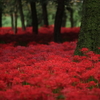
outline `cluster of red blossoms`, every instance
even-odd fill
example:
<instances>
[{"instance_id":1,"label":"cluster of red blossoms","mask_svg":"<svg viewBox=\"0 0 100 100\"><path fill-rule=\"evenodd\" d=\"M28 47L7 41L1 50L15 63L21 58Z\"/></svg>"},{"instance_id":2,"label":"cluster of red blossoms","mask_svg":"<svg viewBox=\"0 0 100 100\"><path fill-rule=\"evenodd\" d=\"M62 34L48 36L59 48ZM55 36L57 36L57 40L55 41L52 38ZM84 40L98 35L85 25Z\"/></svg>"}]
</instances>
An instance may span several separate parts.
<instances>
[{"instance_id":1,"label":"cluster of red blossoms","mask_svg":"<svg viewBox=\"0 0 100 100\"><path fill-rule=\"evenodd\" d=\"M10 43L6 44L0 44L0 96L0 100L100 100L100 55L88 50L86 47L81 50L84 54L84 56L77 56L79 55L73 56L76 45L76 41L65 42L60 44L53 42L48 42L48 45L44 44L39 44L37 41L29 43L28 44L25 48L25 46L15 46L15 42Z\"/></svg>"}]
</instances>

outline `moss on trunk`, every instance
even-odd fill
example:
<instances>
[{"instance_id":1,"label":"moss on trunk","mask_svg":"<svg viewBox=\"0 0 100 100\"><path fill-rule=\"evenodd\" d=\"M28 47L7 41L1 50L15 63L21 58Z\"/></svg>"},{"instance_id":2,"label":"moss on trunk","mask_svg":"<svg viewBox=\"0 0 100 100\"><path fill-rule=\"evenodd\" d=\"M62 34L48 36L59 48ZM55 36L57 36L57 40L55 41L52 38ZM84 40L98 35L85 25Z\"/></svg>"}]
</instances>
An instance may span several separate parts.
<instances>
[{"instance_id":1,"label":"moss on trunk","mask_svg":"<svg viewBox=\"0 0 100 100\"><path fill-rule=\"evenodd\" d=\"M88 48L92 51L95 51L96 53L100 53L100 50L97 48L100 47L100 0L84 0L83 3L83 10L82 14L83 12L81 28L78 41L77 46L75 51L75 55L79 55L81 54L79 50L80 49L86 47L84 48Z\"/></svg>"}]
</instances>

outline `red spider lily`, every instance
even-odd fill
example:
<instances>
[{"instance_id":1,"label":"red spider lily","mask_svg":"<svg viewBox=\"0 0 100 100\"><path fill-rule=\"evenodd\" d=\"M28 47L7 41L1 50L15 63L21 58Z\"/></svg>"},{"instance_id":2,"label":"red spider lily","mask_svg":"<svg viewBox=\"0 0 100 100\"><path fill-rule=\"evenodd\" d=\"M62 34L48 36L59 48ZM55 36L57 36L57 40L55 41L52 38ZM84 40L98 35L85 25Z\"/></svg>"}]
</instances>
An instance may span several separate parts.
<instances>
[{"instance_id":1,"label":"red spider lily","mask_svg":"<svg viewBox=\"0 0 100 100\"><path fill-rule=\"evenodd\" d=\"M35 35L31 34L31 30L33 29L28 27L24 33L21 29L19 29L17 34L13 36L13 32L9 29L11 28L5 28L7 29L6 33L2 28L2 34L0 37L0 39L4 40L3 42L9 43L7 44L0 44L0 96L0 100L54 100L58 99L65 100L81 100L79 99L86 100L99 100L100 98L100 55L88 50L87 48L82 48L81 51L86 54L83 56L73 56L77 41L74 35L74 32L76 36L79 32L79 28L62 28L62 34L64 39L72 37L74 41L69 42L65 42L60 44L53 42L51 42L52 40L53 27L45 28L47 27L41 27L39 30L39 35ZM5 34L8 33L10 34ZM41 44L44 43L46 44Z\"/></svg>"}]
</instances>

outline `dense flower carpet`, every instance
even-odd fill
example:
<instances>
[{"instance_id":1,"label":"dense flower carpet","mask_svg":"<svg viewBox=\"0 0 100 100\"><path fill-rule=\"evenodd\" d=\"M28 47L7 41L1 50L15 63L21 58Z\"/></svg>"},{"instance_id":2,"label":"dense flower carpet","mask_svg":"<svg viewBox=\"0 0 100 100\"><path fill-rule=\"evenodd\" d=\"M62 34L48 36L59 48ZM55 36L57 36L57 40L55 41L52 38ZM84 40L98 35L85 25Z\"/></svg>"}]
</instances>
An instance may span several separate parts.
<instances>
[{"instance_id":1,"label":"dense flower carpet","mask_svg":"<svg viewBox=\"0 0 100 100\"><path fill-rule=\"evenodd\" d=\"M0 100L100 100L100 55L90 51L86 48L81 49L81 52L85 55L83 56L74 55L74 51L76 47L77 40L80 28L62 28L61 33L62 33L62 37L64 41L61 43L57 43L53 42L53 28L51 27L48 28L42 27L39 30L39 34L37 35L31 33L31 27L27 27L26 32L19 28L17 34L14 34L11 28L1 28L0 31Z\"/></svg>"}]
</instances>

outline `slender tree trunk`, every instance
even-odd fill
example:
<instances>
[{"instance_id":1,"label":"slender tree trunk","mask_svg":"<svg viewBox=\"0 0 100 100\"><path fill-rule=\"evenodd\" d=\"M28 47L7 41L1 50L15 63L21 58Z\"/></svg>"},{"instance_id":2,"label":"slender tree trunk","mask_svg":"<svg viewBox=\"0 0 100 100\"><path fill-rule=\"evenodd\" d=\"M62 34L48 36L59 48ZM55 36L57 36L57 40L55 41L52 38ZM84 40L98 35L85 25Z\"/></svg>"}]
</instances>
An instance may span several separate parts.
<instances>
[{"instance_id":1,"label":"slender tree trunk","mask_svg":"<svg viewBox=\"0 0 100 100\"><path fill-rule=\"evenodd\" d=\"M91 50L91 51L95 51L96 53L100 53L100 49L97 48L100 47L100 0L84 0L83 3L83 10L82 15L83 13L82 20L81 28L78 41L77 46L75 51L75 55L80 55L81 53L79 50L82 48L87 48Z\"/></svg>"},{"instance_id":2,"label":"slender tree trunk","mask_svg":"<svg viewBox=\"0 0 100 100\"><path fill-rule=\"evenodd\" d=\"M71 27L74 27L74 23L73 14L73 9L71 7L67 7L67 9L70 13L70 19Z\"/></svg>"},{"instance_id":3,"label":"slender tree trunk","mask_svg":"<svg viewBox=\"0 0 100 100\"><path fill-rule=\"evenodd\" d=\"M47 7L47 3L42 3L41 6L42 4L42 8L43 16L44 24L47 28L49 24L48 21L48 20Z\"/></svg>"},{"instance_id":4,"label":"slender tree trunk","mask_svg":"<svg viewBox=\"0 0 100 100\"><path fill-rule=\"evenodd\" d=\"M61 27L62 21L64 10L64 1L66 0L56 0L58 1L58 5L55 19L54 33L54 41L59 43L62 42L61 37Z\"/></svg>"},{"instance_id":5,"label":"slender tree trunk","mask_svg":"<svg viewBox=\"0 0 100 100\"><path fill-rule=\"evenodd\" d=\"M2 7L0 7L0 27L2 27Z\"/></svg>"},{"instance_id":6,"label":"slender tree trunk","mask_svg":"<svg viewBox=\"0 0 100 100\"><path fill-rule=\"evenodd\" d=\"M17 32L17 10L16 10L13 15L14 17L14 34L18 33Z\"/></svg>"},{"instance_id":7,"label":"slender tree trunk","mask_svg":"<svg viewBox=\"0 0 100 100\"><path fill-rule=\"evenodd\" d=\"M32 19L32 23L33 31L32 29L33 33L38 34L38 21L37 17L36 4L35 2L30 2L31 12Z\"/></svg>"},{"instance_id":8,"label":"slender tree trunk","mask_svg":"<svg viewBox=\"0 0 100 100\"><path fill-rule=\"evenodd\" d=\"M20 15L22 27L23 30L27 29L25 27L24 13L23 15L22 3L21 0L17 0L19 7L18 6Z\"/></svg>"},{"instance_id":9,"label":"slender tree trunk","mask_svg":"<svg viewBox=\"0 0 100 100\"><path fill-rule=\"evenodd\" d=\"M13 30L14 28L14 18L13 13L10 14L11 18L11 26Z\"/></svg>"},{"instance_id":10,"label":"slender tree trunk","mask_svg":"<svg viewBox=\"0 0 100 100\"><path fill-rule=\"evenodd\" d=\"M66 11L64 9L64 13L62 21L62 27L66 27L66 23L67 19Z\"/></svg>"},{"instance_id":11,"label":"slender tree trunk","mask_svg":"<svg viewBox=\"0 0 100 100\"><path fill-rule=\"evenodd\" d=\"M27 16L26 21L26 27L28 27L32 26L32 21L31 10L29 2L26 6L27 6L28 14L27 12L26 18Z\"/></svg>"},{"instance_id":12,"label":"slender tree trunk","mask_svg":"<svg viewBox=\"0 0 100 100\"><path fill-rule=\"evenodd\" d=\"M73 9L71 7L70 13L70 17L71 27L74 27L74 23L73 14Z\"/></svg>"}]
</instances>

